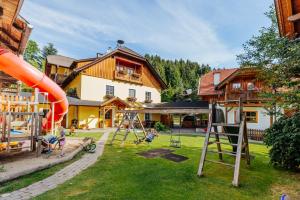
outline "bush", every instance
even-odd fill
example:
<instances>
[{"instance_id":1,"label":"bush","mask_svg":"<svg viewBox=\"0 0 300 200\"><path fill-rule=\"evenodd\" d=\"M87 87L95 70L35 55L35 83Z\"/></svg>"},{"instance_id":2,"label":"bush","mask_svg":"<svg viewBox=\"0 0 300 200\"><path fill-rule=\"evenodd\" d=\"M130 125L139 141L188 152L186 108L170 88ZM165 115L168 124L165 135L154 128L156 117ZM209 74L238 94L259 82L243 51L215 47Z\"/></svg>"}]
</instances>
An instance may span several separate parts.
<instances>
[{"instance_id":1,"label":"bush","mask_svg":"<svg viewBox=\"0 0 300 200\"><path fill-rule=\"evenodd\" d=\"M159 132L164 131L168 130L167 129L165 125L160 122L156 122L154 126L154 129Z\"/></svg>"},{"instance_id":2,"label":"bush","mask_svg":"<svg viewBox=\"0 0 300 200\"><path fill-rule=\"evenodd\" d=\"M270 152L269 152L271 160L270 162L275 166L279 166L288 169L294 170L299 168L300 162L300 111L293 116L291 117L282 117L276 122L270 128L266 130L265 134L266 133L264 141L267 146L271 146Z\"/></svg>"}]
</instances>

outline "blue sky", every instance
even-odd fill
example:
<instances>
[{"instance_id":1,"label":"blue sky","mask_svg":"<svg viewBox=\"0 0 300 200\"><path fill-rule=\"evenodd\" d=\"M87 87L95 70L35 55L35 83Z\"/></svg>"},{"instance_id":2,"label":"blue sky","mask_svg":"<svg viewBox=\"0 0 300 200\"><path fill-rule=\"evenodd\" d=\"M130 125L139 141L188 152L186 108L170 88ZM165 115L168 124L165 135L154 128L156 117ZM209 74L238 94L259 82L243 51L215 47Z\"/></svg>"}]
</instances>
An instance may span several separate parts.
<instances>
[{"instance_id":1,"label":"blue sky","mask_svg":"<svg viewBox=\"0 0 300 200\"><path fill-rule=\"evenodd\" d=\"M34 27L31 38L37 41L41 47L49 42L53 42L60 54L76 58L94 57L97 52L105 52L108 47L115 47L118 39L125 40L126 46L142 54L157 54L164 58L171 59L187 59L210 65L217 68L229 68L237 66L236 55L242 51L242 44L254 34L257 34L259 29L264 26L268 26L269 22L264 13L273 2L273 0L151 0L87 0L83 1L77 0L25 0L21 13Z\"/></svg>"}]
</instances>

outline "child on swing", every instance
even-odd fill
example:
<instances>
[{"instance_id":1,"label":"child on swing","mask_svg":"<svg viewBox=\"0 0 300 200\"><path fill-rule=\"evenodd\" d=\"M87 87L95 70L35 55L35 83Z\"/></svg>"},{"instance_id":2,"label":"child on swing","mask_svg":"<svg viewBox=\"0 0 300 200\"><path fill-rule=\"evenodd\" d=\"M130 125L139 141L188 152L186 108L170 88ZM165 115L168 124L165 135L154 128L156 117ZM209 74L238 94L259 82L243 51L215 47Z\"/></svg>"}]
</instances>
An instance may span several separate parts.
<instances>
[{"instance_id":1,"label":"child on swing","mask_svg":"<svg viewBox=\"0 0 300 200\"><path fill-rule=\"evenodd\" d=\"M66 141L66 131L62 125L60 124L62 123L58 123L58 124L59 139L58 140L61 152L60 153L60 157L63 157L64 155L64 148Z\"/></svg>"},{"instance_id":2,"label":"child on swing","mask_svg":"<svg viewBox=\"0 0 300 200\"><path fill-rule=\"evenodd\" d=\"M155 136L159 136L158 135L157 131L153 128L151 128L149 133L147 135L145 141L149 143L152 142Z\"/></svg>"}]
</instances>

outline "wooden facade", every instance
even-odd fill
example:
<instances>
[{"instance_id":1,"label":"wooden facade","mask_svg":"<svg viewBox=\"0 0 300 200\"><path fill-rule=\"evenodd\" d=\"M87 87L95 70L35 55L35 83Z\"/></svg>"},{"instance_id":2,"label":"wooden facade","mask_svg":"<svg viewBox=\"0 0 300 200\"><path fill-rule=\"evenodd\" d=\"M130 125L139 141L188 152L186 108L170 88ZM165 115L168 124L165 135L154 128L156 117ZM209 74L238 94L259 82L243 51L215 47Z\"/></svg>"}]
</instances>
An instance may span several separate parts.
<instances>
[{"instance_id":1,"label":"wooden facade","mask_svg":"<svg viewBox=\"0 0 300 200\"><path fill-rule=\"evenodd\" d=\"M262 81L258 79L258 70L254 68L242 68L233 73L217 85L215 88L219 93L218 98L217 96L218 101L228 101L237 100L240 98L246 103L245 105L257 106L261 106L261 103L266 100L261 98L260 99L259 92L260 92L265 89L264 85Z\"/></svg>"},{"instance_id":2,"label":"wooden facade","mask_svg":"<svg viewBox=\"0 0 300 200\"><path fill-rule=\"evenodd\" d=\"M280 35L284 37L288 37L290 39L298 38L299 37L300 29L300 1L296 0L275 0L276 11L279 29Z\"/></svg>"},{"instance_id":3,"label":"wooden facade","mask_svg":"<svg viewBox=\"0 0 300 200\"><path fill-rule=\"evenodd\" d=\"M86 69L82 70L80 74L90 76L112 80L122 81L134 84L138 84L159 89L163 88L157 79L149 69L149 66L143 61L120 54L116 54L118 55L113 55L93 64ZM87 64L91 64L91 61L87 61L83 62L78 62L75 67L75 69L79 69ZM123 66L123 70L119 69Z\"/></svg>"},{"instance_id":4,"label":"wooden facade","mask_svg":"<svg viewBox=\"0 0 300 200\"><path fill-rule=\"evenodd\" d=\"M22 6L23 2L23 0L1 0L0 3L0 9L2 13L1 15L0 13L0 46L12 51L18 55L24 53L27 42L32 28L30 24L23 18L19 16L19 12Z\"/></svg>"},{"instance_id":5,"label":"wooden facade","mask_svg":"<svg viewBox=\"0 0 300 200\"><path fill-rule=\"evenodd\" d=\"M22 55L24 53L28 39L32 29L32 26L23 18L18 15L23 3L23 0L0 0L0 47L4 48L18 55ZM16 87L17 80L10 76L0 71L0 91L10 89L11 89L12 84L15 89Z\"/></svg>"}]
</instances>

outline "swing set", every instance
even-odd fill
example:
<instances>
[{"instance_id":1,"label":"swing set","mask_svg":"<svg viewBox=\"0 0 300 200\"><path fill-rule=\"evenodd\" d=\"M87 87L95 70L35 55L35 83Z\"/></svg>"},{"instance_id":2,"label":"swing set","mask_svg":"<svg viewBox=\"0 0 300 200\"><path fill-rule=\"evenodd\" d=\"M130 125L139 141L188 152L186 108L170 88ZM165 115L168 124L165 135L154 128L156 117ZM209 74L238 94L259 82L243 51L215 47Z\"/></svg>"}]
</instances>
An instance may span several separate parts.
<instances>
[{"instance_id":1,"label":"swing set","mask_svg":"<svg viewBox=\"0 0 300 200\"><path fill-rule=\"evenodd\" d=\"M181 148L181 138L182 120L185 116L198 114L209 113L209 109L197 108L176 108L178 109L170 108L144 108L146 109L134 110L121 110L118 112L123 113L122 119L113 135L112 139L110 144L112 144L116 141L120 141L122 146L127 139L129 133L133 133L135 137L135 144L139 144L145 141L149 143L153 141L154 137L159 135L153 128L149 127L144 127L144 126L139 116L140 113L163 114L177 116L179 116L179 120L176 120L174 124L179 128L175 131L170 130L170 147Z\"/></svg>"}]
</instances>

